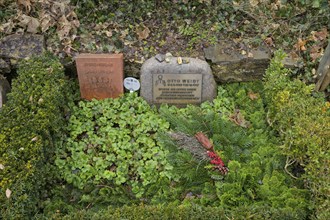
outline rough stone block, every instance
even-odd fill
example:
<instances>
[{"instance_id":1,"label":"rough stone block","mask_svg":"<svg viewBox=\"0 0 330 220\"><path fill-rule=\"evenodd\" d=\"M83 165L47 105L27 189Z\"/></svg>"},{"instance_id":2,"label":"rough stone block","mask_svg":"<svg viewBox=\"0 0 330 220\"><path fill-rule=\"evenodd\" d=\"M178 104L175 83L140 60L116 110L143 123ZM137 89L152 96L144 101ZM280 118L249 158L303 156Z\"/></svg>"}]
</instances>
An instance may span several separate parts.
<instances>
[{"instance_id":1,"label":"rough stone block","mask_svg":"<svg viewBox=\"0 0 330 220\"><path fill-rule=\"evenodd\" d=\"M11 92L10 91L10 85L8 81L7 82L6 78L1 75L0 76L0 109L7 100L7 93Z\"/></svg>"},{"instance_id":2,"label":"rough stone block","mask_svg":"<svg viewBox=\"0 0 330 220\"><path fill-rule=\"evenodd\" d=\"M0 58L0 73L5 74L10 73L11 69L9 64L4 60Z\"/></svg>"},{"instance_id":3,"label":"rough stone block","mask_svg":"<svg viewBox=\"0 0 330 220\"><path fill-rule=\"evenodd\" d=\"M40 55L44 52L45 48L45 44L43 35L31 34L27 34L21 35L17 34L13 34L5 37L1 40L0 45L0 57L7 59L15 60L22 59L27 57L31 57L33 55Z\"/></svg>"},{"instance_id":4,"label":"rough stone block","mask_svg":"<svg viewBox=\"0 0 330 220\"><path fill-rule=\"evenodd\" d=\"M228 42L224 41L224 42L218 44L204 49L205 58L212 61L212 67L213 73L217 82L232 82L251 81L255 80L262 79L263 75L269 64L271 56L270 51L265 47L260 47L256 49L250 49L244 46L242 50L240 47L232 42Z\"/></svg>"},{"instance_id":5,"label":"rough stone block","mask_svg":"<svg viewBox=\"0 0 330 220\"><path fill-rule=\"evenodd\" d=\"M120 96L124 92L123 85L123 80L124 76L123 69L123 54L81 54L76 57L76 63L81 95L82 98L89 100L95 99L116 98Z\"/></svg>"},{"instance_id":6,"label":"rough stone block","mask_svg":"<svg viewBox=\"0 0 330 220\"><path fill-rule=\"evenodd\" d=\"M149 59L142 65L141 72L141 96L145 98L148 103L159 105L163 103L171 104L179 106L185 106L188 104L199 104L207 100L213 100L216 95L216 84L209 66L206 62L195 58L165 57L161 55L158 55Z\"/></svg>"}]
</instances>

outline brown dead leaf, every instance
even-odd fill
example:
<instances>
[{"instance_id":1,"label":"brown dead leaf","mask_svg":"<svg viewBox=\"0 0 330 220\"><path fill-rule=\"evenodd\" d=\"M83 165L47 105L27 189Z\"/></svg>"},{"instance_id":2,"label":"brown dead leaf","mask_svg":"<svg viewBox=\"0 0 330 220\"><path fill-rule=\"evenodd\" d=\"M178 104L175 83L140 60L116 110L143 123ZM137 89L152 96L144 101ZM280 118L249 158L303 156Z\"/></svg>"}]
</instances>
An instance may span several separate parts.
<instances>
[{"instance_id":1,"label":"brown dead leaf","mask_svg":"<svg viewBox=\"0 0 330 220\"><path fill-rule=\"evenodd\" d=\"M323 52L323 48L322 47L318 45L315 45L311 47L310 53L310 57L311 57L313 62L317 59L322 56Z\"/></svg>"},{"instance_id":2,"label":"brown dead leaf","mask_svg":"<svg viewBox=\"0 0 330 220\"><path fill-rule=\"evenodd\" d=\"M10 19L8 22L0 25L0 32L2 33L9 34L7 33L12 33L13 29L15 26L14 22Z\"/></svg>"},{"instance_id":3,"label":"brown dead leaf","mask_svg":"<svg viewBox=\"0 0 330 220\"><path fill-rule=\"evenodd\" d=\"M289 56L292 57L290 58L294 60L299 58L298 54L294 51L291 51L289 54Z\"/></svg>"},{"instance_id":4,"label":"brown dead leaf","mask_svg":"<svg viewBox=\"0 0 330 220\"><path fill-rule=\"evenodd\" d=\"M249 128L251 126L249 121L245 120L244 116L241 113L239 109L236 109L234 113L229 117L229 120L233 122L237 125L245 128Z\"/></svg>"},{"instance_id":5,"label":"brown dead leaf","mask_svg":"<svg viewBox=\"0 0 330 220\"><path fill-rule=\"evenodd\" d=\"M50 11L51 9L51 12L55 15L61 15L65 14L65 11L66 7L65 2L62 1L58 2L55 1L52 5Z\"/></svg>"},{"instance_id":6,"label":"brown dead leaf","mask_svg":"<svg viewBox=\"0 0 330 220\"><path fill-rule=\"evenodd\" d=\"M249 2L252 7L256 7L259 3L259 1L257 0L249 0Z\"/></svg>"},{"instance_id":7,"label":"brown dead leaf","mask_svg":"<svg viewBox=\"0 0 330 220\"><path fill-rule=\"evenodd\" d=\"M295 45L296 50L299 51L306 51L306 47L305 46L307 42L307 40L303 40L300 38L298 38L298 40L296 44Z\"/></svg>"},{"instance_id":8,"label":"brown dead leaf","mask_svg":"<svg viewBox=\"0 0 330 220\"><path fill-rule=\"evenodd\" d=\"M105 31L105 33L107 37L111 37L113 35L112 31L107 31L109 30Z\"/></svg>"},{"instance_id":9,"label":"brown dead leaf","mask_svg":"<svg viewBox=\"0 0 330 220\"><path fill-rule=\"evenodd\" d=\"M325 40L328 36L328 33L326 28L323 28L322 30L318 32L314 31L311 32L312 37L311 38L315 41L321 41Z\"/></svg>"},{"instance_id":10,"label":"brown dead leaf","mask_svg":"<svg viewBox=\"0 0 330 220\"><path fill-rule=\"evenodd\" d=\"M31 17L24 14L20 14L17 16L17 20L19 21L18 25L24 28L26 28L29 22L31 21Z\"/></svg>"},{"instance_id":11,"label":"brown dead leaf","mask_svg":"<svg viewBox=\"0 0 330 220\"><path fill-rule=\"evenodd\" d=\"M44 32L48 30L50 26L51 28L55 23L54 19L47 13L43 11L40 16L40 20L41 22L40 27L41 25L41 31Z\"/></svg>"},{"instance_id":12,"label":"brown dead leaf","mask_svg":"<svg viewBox=\"0 0 330 220\"><path fill-rule=\"evenodd\" d=\"M259 94L257 93L255 93L251 91L248 92L248 97L252 100L258 99L259 98Z\"/></svg>"},{"instance_id":13,"label":"brown dead leaf","mask_svg":"<svg viewBox=\"0 0 330 220\"><path fill-rule=\"evenodd\" d=\"M73 27L78 28L80 25L80 21L79 23L78 17L74 11L72 11L67 15L67 19L69 20Z\"/></svg>"},{"instance_id":14,"label":"brown dead leaf","mask_svg":"<svg viewBox=\"0 0 330 220\"><path fill-rule=\"evenodd\" d=\"M69 35L71 28L72 30L72 26L71 24L67 19L65 15L62 15L60 19L59 18L58 23L57 32L59 37L61 41L66 37Z\"/></svg>"},{"instance_id":15,"label":"brown dead leaf","mask_svg":"<svg viewBox=\"0 0 330 220\"><path fill-rule=\"evenodd\" d=\"M275 45L272 37L268 37L263 41L270 47L275 47Z\"/></svg>"},{"instance_id":16,"label":"brown dead leaf","mask_svg":"<svg viewBox=\"0 0 330 220\"><path fill-rule=\"evenodd\" d=\"M148 38L148 37L150 33L150 29L147 27L143 25L142 27L137 28L136 33L138 35L138 39L140 40L144 40L144 39Z\"/></svg>"},{"instance_id":17,"label":"brown dead leaf","mask_svg":"<svg viewBox=\"0 0 330 220\"><path fill-rule=\"evenodd\" d=\"M34 34L38 32L38 29L40 25L40 23L38 19L31 17L31 19L29 23L28 24L27 28L27 32L32 33Z\"/></svg>"},{"instance_id":18,"label":"brown dead leaf","mask_svg":"<svg viewBox=\"0 0 330 220\"><path fill-rule=\"evenodd\" d=\"M24 7L27 13L31 11L31 4L30 0L17 0L17 4L19 7L22 6Z\"/></svg>"}]
</instances>

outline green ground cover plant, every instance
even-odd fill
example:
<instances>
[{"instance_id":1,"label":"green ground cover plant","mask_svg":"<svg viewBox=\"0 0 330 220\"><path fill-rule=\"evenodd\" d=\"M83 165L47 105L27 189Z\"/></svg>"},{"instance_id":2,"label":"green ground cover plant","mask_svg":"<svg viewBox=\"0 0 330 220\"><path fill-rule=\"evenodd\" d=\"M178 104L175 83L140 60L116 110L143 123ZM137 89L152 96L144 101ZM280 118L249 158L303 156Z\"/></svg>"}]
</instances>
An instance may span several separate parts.
<instances>
[{"instance_id":1,"label":"green ground cover plant","mask_svg":"<svg viewBox=\"0 0 330 220\"><path fill-rule=\"evenodd\" d=\"M0 111L0 167L0 219L23 219L30 218L44 207L42 202L51 196L50 192L58 179L57 171L54 165L55 147L55 142L63 133L65 125L65 114L69 109L67 105L74 99L73 90L74 85L65 78L63 67L57 58L48 54L41 57L35 57L20 63L17 78L12 81L12 90L8 97L8 101Z\"/></svg>"},{"instance_id":2,"label":"green ground cover plant","mask_svg":"<svg viewBox=\"0 0 330 220\"><path fill-rule=\"evenodd\" d=\"M129 94L117 99L111 99L87 101L80 101L77 106L73 108L67 129L67 136L57 148L57 155L56 164L61 174L66 181L82 191L81 203L93 204L98 202L118 205L133 203L140 200L148 201L148 195L162 185L161 183L171 178L171 172L172 167L167 161L167 150L160 144L156 138L158 132L163 132L169 127L168 122L157 115L156 110L152 108L141 98L135 94Z\"/></svg>"}]
</instances>

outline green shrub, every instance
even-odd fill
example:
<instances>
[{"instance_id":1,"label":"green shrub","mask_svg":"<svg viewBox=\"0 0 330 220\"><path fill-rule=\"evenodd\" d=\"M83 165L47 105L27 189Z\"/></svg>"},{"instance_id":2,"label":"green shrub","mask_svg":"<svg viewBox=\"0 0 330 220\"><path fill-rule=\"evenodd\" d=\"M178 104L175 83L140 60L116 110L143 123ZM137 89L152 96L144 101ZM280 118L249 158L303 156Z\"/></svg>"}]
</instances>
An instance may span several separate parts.
<instances>
[{"instance_id":1,"label":"green shrub","mask_svg":"<svg viewBox=\"0 0 330 220\"><path fill-rule=\"evenodd\" d=\"M9 95L9 100L0 111L0 163L2 167L0 170L0 218L5 219L21 219L29 217L40 210L42 201L50 196L49 190L54 183L57 176L54 167L54 142L63 132L64 121L63 112L67 110L66 105L72 97L72 85L65 79L63 67L58 60L48 54L42 57L36 57L26 61L22 61L19 66L17 79L13 80L12 87L12 91ZM10 196L7 194L11 192Z\"/></svg>"},{"instance_id":2,"label":"green shrub","mask_svg":"<svg viewBox=\"0 0 330 220\"><path fill-rule=\"evenodd\" d=\"M120 98L116 99L94 100L89 102L83 101L79 102L79 106L74 107L67 130L68 136L58 148L57 155L56 164L62 175L67 182L82 190L83 190L82 202L95 202L115 204L134 202L135 199L146 199L147 191L153 188L152 186L159 184L160 179L168 179L172 168L168 163L166 157L167 153L156 139L157 132L164 131L168 128L168 123L159 117L153 109L141 98L134 94L128 94Z\"/></svg>"},{"instance_id":3,"label":"green shrub","mask_svg":"<svg viewBox=\"0 0 330 220\"><path fill-rule=\"evenodd\" d=\"M284 68L281 61L285 56L284 52L278 51L275 56L266 72L265 79L265 96L268 109L269 121L275 130L277 130L283 142L282 151L287 158L286 167L287 170L293 177L296 173L297 165L303 167L305 171L303 178L306 184L314 195L316 212L317 217L321 219L329 219L330 207L328 202L330 189L329 186L329 161L330 157L329 153L330 143L330 113L329 104L322 95L313 92L314 85L307 86L299 80L291 80L289 77L290 70ZM294 165L291 170L289 165Z\"/></svg>"}]
</instances>

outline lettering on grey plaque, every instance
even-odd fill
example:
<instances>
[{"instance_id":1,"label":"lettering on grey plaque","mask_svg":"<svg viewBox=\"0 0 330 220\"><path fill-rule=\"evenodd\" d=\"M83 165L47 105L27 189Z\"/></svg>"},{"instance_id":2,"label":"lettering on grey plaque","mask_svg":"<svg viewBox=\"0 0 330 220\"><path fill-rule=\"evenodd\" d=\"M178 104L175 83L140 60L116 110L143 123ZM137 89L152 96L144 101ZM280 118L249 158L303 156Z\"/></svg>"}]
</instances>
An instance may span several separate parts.
<instances>
[{"instance_id":1,"label":"lettering on grey plaque","mask_svg":"<svg viewBox=\"0 0 330 220\"><path fill-rule=\"evenodd\" d=\"M200 103L202 98L202 74L153 74L153 103L164 103L177 104L188 103L186 104L193 103Z\"/></svg>"}]
</instances>

